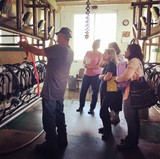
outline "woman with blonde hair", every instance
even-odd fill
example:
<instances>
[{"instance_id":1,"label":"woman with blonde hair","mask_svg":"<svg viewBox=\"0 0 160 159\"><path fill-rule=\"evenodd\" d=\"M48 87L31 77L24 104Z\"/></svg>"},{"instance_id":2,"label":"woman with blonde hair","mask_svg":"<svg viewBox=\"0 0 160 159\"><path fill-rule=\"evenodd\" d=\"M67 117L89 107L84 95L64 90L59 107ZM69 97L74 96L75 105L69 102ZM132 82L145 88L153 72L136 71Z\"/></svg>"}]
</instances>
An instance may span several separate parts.
<instances>
[{"instance_id":1,"label":"woman with blonde hair","mask_svg":"<svg viewBox=\"0 0 160 159\"><path fill-rule=\"evenodd\" d=\"M113 108L110 113L111 118L111 122L112 124L116 124L120 122L119 113L121 110L122 112L122 104L121 104L123 99L123 95L121 94L123 94L122 90L119 90L118 93L119 93L119 97L118 100L119 98L119 103L118 105L114 105ZM124 58L122 54L121 55L121 51L117 43L116 42L112 42L108 44L108 48L110 48L114 49L117 55L118 61L118 63L120 63L124 62Z\"/></svg>"},{"instance_id":2,"label":"woman with blonde hair","mask_svg":"<svg viewBox=\"0 0 160 159\"><path fill-rule=\"evenodd\" d=\"M112 42L108 44L108 48L110 48L114 49L117 55L118 61L119 62L123 62L124 60L124 58L122 54L121 55L121 51L117 43L116 42Z\"/></svg>"},{"instance_id":3,"label":"woman with blonde hair","mask_svg":"<svg viewBox=\"0 0 160 159\"><path fill-rule=\"evenodd\" d=\"M116 65L118 62L117 56L115 50L113 49L106 49L103 55L103 61L102 66L103 64L104 68L101 75L99 75L99 79L101 79L101 87L100 91L101 99L100 118L101 118L103 124L103 128L101 128L100 127L99 132L103 134L102 136L102 140L107 140L112 134L111 127L111 123L109 111L108 109L115 105L117 105L117 101L120 101L116 98L118 98L117 91L116 87L115 90L107 90L107 87L111 84L110 81L114 77L116 76Z\"/></svg>"}]
</instances>

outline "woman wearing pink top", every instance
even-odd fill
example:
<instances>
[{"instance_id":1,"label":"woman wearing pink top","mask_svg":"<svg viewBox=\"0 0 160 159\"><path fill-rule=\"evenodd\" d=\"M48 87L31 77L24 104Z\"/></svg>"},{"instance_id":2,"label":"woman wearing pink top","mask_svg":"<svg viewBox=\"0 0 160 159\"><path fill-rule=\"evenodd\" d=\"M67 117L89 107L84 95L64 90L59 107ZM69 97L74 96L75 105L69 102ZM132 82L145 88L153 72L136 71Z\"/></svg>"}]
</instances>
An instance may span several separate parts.
<instances>
[{"instance_id":1,"label":"woman wearing pink top","mask_svg":"<svg viewBox=\"0 0 160 159\"><path fill-rule=\"evenodd\" d=\"M98 50L100 46L100 40L98 39L93 42L92 49L93 49L92 51L88 51L85 56L83 62L85 68L84 75L82 80L82 84L80 94L80 105L78 109L77 108L77 112L82 112L85 105L85 101L87 92L90 86L91 86L92 92L92 96L90 106L90 110L88 112L89 114L93 114L95 109L98 97L99 88L100 82L99 78L99 74L101 74L101 69L100 64L102 60L102 53L98 51Z\"/></svg>"},{"instance_id":2,"label":"woman wearing pink top","mask_svg":"<svg viewBox=\"0 0 160 159\"><path fill-rule=\"evenodd\" d=\"M125 139L121 139L121 143L116 147L122 150L128 149L132 149L137 148L139 138L140 134L140 122L138 110L132 108L130 100L130 95L129 91L130 87L129 84L125 90L124 97L124 113L127 124L128 130L128 134ZM137 44L130 44L132 45L128 45L128 47L125 53L125 58L127 58L129 60L126 71L125 71L123 75L118 76L116 79L117 82L120 82L134 80L141 78L139 77L144 77L143 64L143 54L142 54L140 46Z\"/></svg>"}]
</instances>

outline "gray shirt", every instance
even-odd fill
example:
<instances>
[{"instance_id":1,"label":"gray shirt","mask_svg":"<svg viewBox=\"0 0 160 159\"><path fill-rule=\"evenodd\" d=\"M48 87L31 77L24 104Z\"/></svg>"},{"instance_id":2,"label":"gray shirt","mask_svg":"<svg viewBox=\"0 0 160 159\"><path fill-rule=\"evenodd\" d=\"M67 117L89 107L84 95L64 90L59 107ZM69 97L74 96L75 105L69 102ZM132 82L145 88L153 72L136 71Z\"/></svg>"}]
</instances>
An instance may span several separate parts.
<instances>
[{"instance_id":1,"label":"gray shirt","mask_svg":"<svg viewBox=\"0 0 160 159\"><path fill-rule=\"evenodd\" d=\"M59 100L63 99L69 75L70 67L73 60L73 55L74 57L73 50L68 46L63 46L58 44L44 49L46 55L48 60L47 64L47 68L46 75L43 87L41 94L42 97L46 99L53 100Z\"/></svg>"}]
</instances>

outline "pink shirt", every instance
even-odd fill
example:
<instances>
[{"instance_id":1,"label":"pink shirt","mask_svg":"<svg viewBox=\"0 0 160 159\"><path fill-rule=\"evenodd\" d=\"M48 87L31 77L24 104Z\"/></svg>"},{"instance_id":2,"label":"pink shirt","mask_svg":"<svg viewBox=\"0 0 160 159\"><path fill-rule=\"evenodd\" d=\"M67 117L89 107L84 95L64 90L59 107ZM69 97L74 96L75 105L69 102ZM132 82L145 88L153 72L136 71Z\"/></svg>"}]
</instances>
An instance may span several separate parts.
<instances>
[{"instance_id":1,"label":"pink shirt","mask_svg":"<svg viewBox=\"0 0 160 159\"><path fill-rule=\"evenodd\" d=\"M93 68L85 68L84 74L90 76L94 76L100 74L101 74L102 69L99 66L100 61L103 59L102 52L101 54L98 50L96 53L91 52L93 51L88 51L85 56L84 59L84 64L86 64L86 66L91 67Z\"/></svg>"}]
</instances>

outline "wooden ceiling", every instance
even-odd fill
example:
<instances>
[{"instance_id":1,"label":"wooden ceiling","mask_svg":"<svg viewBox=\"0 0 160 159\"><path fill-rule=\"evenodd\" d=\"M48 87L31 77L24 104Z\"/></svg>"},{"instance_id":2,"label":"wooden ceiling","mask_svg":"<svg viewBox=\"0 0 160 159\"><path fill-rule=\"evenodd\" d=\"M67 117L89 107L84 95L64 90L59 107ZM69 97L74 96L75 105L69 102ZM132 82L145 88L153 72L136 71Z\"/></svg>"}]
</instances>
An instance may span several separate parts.
<instances>
[{"instance_id":1,"label":"wooden ceiling","mask_svg":"<svg viewBox=\"0 0 160 159\"><path fill-rule=\"evenodd\" d=\"M57 10L58 7L56 6L71 6L82 5L86 5L87 0L38 0L36 1L41 3L30 4L28 0L24 0L22 4L22 1L20 0L13 0L12 7L11 6L12 12L11 12L12 17L14 12L15 16L14 18L10 17L10 15L6 15L4 12L4 14L0 16L0 30L2 30L13 33L31 37L31 38L40 39L47 39L50 37L47 32L48 24L44 26L47 29L43 29L46 31L44 33L38 30L38 24L39 18L38 20L37 12L33 11L34 12L33 17L33 25L32 27L28 25L23 24L22 17L22 9L27 8L32 8L32 6L34 11L36 7L33 7L33 5L37 5L37 9L41 10L40 9L39 5L40 6L47 12L49 10L45 10L45 8L50 7L50 9ZM126 3L130 4L133 0L90 0L90 5L96 5L115 4L126 4ZM44 14L44 15L45 21L47 21L48 16L45 16L45 15L49 15L48 14ZM21 7L25 4L26 7ZM54 24L49 24L52 26L54 26ZM33 0L32 0L32 2L36 2ZM45 4L49 4L50 5L45 5Z\"/></svg>"},{"instance_id":2,"label":"wooden ceiling","mask_svg":"<svg viewBox=\"0 0 160 159\"><path fill-rule=\"evenodd\" d=\"M97 5L112 4L121 4L130 3L136 0L90 0L91 5ZM56 0L57 4L58 5L62 6L73 5L85 5L87 0Z\"/></svg>"}]
</instances>

